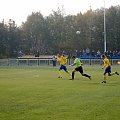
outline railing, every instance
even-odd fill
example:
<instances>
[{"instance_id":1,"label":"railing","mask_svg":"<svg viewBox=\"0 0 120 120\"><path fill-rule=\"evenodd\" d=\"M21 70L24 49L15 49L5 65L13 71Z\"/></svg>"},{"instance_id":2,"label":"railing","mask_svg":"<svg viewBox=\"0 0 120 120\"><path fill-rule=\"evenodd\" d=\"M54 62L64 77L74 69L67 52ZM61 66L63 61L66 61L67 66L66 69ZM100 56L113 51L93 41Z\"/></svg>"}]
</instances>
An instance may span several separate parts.
<instances>
[{"instance_id":1,"label":"railing","mask_svg":"<svg viewBox=\"0 0 120 120\"><path fill-rule=\"evenodd\" d=\"M34 66L47 65L51 65L52 67L53 63L51 58L44 59L36 58L31 59L33 58L27 58L25 59L20 58L16 59L0 59L0 66ZM82 63L85 65L102 65L103 63L104 62L100 59L82 59ZM110 59L111 65L118 65L117 62L120 61L120 59ZM72 59L68 59L68 64L74 63L73 62L73 60Z\"/></svg>"}]
</instances>

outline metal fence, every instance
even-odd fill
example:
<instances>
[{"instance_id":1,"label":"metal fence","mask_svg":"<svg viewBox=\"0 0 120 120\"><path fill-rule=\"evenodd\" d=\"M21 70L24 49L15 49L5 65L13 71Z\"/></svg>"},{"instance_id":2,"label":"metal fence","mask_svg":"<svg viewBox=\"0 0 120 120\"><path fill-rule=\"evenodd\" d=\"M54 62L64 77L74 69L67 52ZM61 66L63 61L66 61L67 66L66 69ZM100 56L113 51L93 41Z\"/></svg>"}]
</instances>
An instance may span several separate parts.
<instances>
[{"instance_id":1,"label":"metal fence","mask_svg":"<svg viewBox=\"0 0 120 120\"><path fill-rule=\"evenodd\" d=\"M30 58L25 59L19 58L21 59L17 58L19 59L0 59L0 66L34 66L47 65L51 65L52 67L53 64L52 59L39 59L41 58L37 59L38 58L34 59ZM82 63L85 65L102 65L103 63L104 62L100 59L82 59ZM118 65L117 62L120 61L120 59L110 59L111 65ZM74 60L70 59L68 60L68 64L70 64L74 62L72 61Z\"/></svg>"}]
</instances>

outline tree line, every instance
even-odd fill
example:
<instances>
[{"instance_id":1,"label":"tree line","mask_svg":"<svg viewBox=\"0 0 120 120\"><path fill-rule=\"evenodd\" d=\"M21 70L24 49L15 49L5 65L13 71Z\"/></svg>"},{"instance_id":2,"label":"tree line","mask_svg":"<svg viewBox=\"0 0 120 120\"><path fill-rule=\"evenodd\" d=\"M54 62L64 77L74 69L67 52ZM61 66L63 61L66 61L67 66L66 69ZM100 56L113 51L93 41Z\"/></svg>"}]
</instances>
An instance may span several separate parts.
<instances>
[{"instance_id":1,"label":"tree line","mask_svg":"<svg viewBox=\"0 0 120 120\"><path fill-rule=\"evenodd\" d=\"M100 50L102 53L104 50L104 8L93 10L91 9L84 13L83 14L80 12L76 15L65 15L65 11L58 8L58 10L57 11L53 11L50 15L44 17L40 12L33 12L31 15L27 16L27 20L20 25L22 26L17 27L17 26L13 20L9 19L8 23L5 23L4 20L0 23L0 58L5 58L16 57L18 52L18 51L22 51L25 55L31 54L35 54L38 50L41 55L48 54L55 54L61 51L65 51L66 53L70 53L76 50L82 50L88 48L91 50ZM116 50L119 51L120 45L120 6L111 6L110 8L106 9L106 24L107 46L107 50L111 50L112 51ZM76 34L76 31L80 31L80 34Z\"/></svg>"}]
</instances>

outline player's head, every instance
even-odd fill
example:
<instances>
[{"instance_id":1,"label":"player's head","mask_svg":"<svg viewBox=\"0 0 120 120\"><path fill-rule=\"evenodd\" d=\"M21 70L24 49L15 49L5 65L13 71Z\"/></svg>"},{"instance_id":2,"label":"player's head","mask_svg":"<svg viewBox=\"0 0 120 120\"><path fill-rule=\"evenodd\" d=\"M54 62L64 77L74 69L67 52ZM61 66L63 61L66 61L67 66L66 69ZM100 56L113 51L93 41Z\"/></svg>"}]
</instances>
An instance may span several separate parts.
<instances>
[{"instance_id":1,"label":"player's head","mask_svg":"<svg viewBox=\"0 0 120 120\"><path fill-rule=\"evenodd\" d=\"M56 55L59 57L61 57L61 54L59 53Z\"/></svg>"},{"instance_id":2,"label":"player's head","mask_svg":"<svg viewBox=\"0 0 120 120\"><path fill-rule=\"evenodd\" d=\"M77 57L73 56L72 55L72 59L75 59Z\"/></svg>"},{"instance_id":3,"label":"player's head","mask_svg":"<svg viewBox=\"0 0 120 120\"><path fill-rule=\"evenodd\" d=\"M65 57L65 54L62 54L63 57Z\"/></svg>"},{"instance_id":4,"label":"player's head","mask_svg":"<svg viewBox=\"0 0 120 120\"><path fill-rule=\"evenodd\" d=\"M106 57L103 53L101 56L102 59L105 59Z\"/></svg>"}]
</instances>

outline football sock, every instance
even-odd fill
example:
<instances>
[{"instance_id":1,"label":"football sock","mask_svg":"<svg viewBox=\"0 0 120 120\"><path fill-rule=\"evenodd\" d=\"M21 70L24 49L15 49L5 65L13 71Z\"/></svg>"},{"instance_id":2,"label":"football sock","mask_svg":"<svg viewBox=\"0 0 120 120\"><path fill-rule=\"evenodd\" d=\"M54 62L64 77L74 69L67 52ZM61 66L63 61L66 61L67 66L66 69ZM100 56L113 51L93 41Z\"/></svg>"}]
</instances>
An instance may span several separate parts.
<instances>
[{"instance_id":1,"label":"football sock","mask_svg":"<svg viewBox=\"0 0 120 120\"><path fill-rule=\"evenodd\" d=\"M106 73L104 76L104 80L106 80Z\"/></svg>"},{"instance_id":2,"label":"football sock","mask_svg":"<svg viewBox=\"0 0 120 120\"><path fill-rule=\"evenodd\" d=\"M115 75L115 73L110 73L110 76Z\"/></svg>"},{"instance_id":3,"label":"football sock","mask_svg":"<svg viewBox=\"0 0 120 120\"><path fill-rule=\"evenodd\" d=\"M102 83L106 83L106 81L102 81Z\"/></svg>"},{"instance_id":4,"label":"football sock","mask_svg":"<svg viewBox=\"0 0 120 120\"><path fill-rule=\"evenodd\" d=\"M59 76L62 77L61 71L59 71Z\"/></svg>"},{"instance_id":5,"label":"football sock","mask_svg":"<svg viewBox=\"0 0 120 120\"><path fill-rule=\"evenodd\" d=\"M117 73L116 71L115 74L119 75L118 71Z\"/></svg>"},{"instance_id":6,"label":"football sock","mask_svg":"<svg viewBox=\"0 0 120 120\"><path fill-rule=\"evenodd\" d=\"M72 79L74 79L74 74L76 73L72 72Z\"/></svg>"},{"instance_id":7,"label":"football sock","mask_svg":"<svg viewBox=\"0 0 120 120\"><path fill-rule=\"evenodd\" d=\"M90 76L86 74L83 74L83 76L90 78Z\"/></svg>"},{"instance_id":8,"label":"football sock","mask_svg":"<svg viewBox=\"0 0 120 120\"><path fill-rule=\"evenodd\" d=\"M68 70L67 72L71 77L72 75Z\"/></svg>"}]
</instances>

